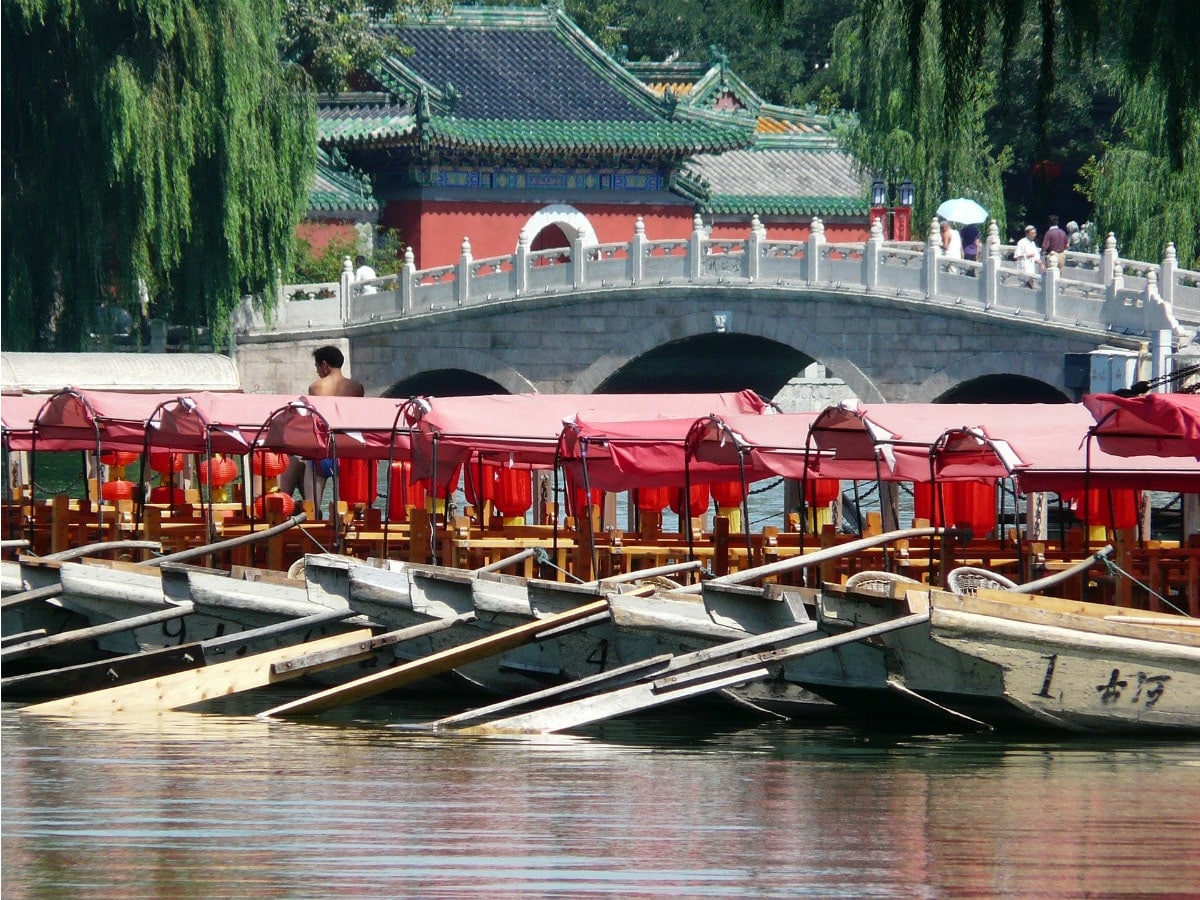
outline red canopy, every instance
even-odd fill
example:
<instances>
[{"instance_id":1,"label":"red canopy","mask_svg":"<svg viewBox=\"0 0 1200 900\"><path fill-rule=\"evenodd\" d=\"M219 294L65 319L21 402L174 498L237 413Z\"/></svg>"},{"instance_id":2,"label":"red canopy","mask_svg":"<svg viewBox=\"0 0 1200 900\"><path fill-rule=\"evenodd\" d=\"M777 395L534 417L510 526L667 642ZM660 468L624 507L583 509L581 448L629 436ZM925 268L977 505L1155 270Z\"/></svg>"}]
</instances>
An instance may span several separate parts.
<instances>
[{"instance_id":1,"label":"red canopy","mask_svg":"<svg viewBox=\"0 0 1200 900\"><path fill-rule=\"evenodd\" d=\"M1200 459L1200 396L1192 394L1158 393L1132 397L1121 397L1111 394L1086 395L1082 404L1093 414L1096 424L1094 430L1104 451L1118 455L1189 456Z\"/></svg>"},{"instance_id":2,"label":"red canopy","mask_svg":"<svg viewBox=\"0 0 1200 900\"><path fill-rule=\"evenodd\" d=\"M583 395L567 394L529 394L444 398L421 398L411 410L413 478L428 478L436 452L439 483L447 478L474 453L493 464L548 468L554 464L559 438L566 424L582 420L599 422L646 421L657 419L695 419L708 414L756 414L766 406L763 400L750 390L735 393Z\"/></svg>"},{"instance_id":3,"label":"red canopy","mask_svg":"<svg viewBox=\"0 0 1200 900\"><path fill-rule=\"evenodd\" d=\"M170 394L151 394L85 390L66 388L44 399L34 421L36 444L31 440L29 446L48 451L95 450L98 442L102 449L142 451L144 443L146 421L157 406L177 396Z\"/></svg>"},{"instance_id":4,"label":"red canopy","mask_svg":"<svg viewBox=\"0 0 1200 900\"><path fill-rule=\"evenodd\" d=\"M817 417L817 413L805 412L759 416L738 416L710 417L697 423L692 435L690 449L697 461L737 468L739 455L744 458L747 471L755 473L754 479L770 475L801 479L805 477L805 447L810 427ZM814 447L811 451L812 460L816 458L817 452Z\"/></svg>"},{"instance_id":5,"label":"red canopy","mask_svg":"<svg viewBox=\"0 0 1200 900\"><path fill-rule=\"evenodd\" d=\"M0 397L0 427L10 449L18 451L26 451L31 448L34 419L45 402L45 396L12 394Z\"/></svg>"},{"instance_id":6,"label":"red canopy","mask_svg":"<svg viewBox=\"0 0 1200 900\"><path fill-rule=\"evenodd\" d=\"M410 455L408 426L402 416L397 424L397 414L408 401L389 398L306 396L291 401L272 410L259 421L269 425L259 438L259 445L313 459L331 456L330 442L334 443L338 458L387 459L390 455L399 460L408 459ZM394 425L400 431L393 433Z\"/></svg>"},{"instance_id":7,"label":"red canopy","mask_svg":"<svg viewBox=\"0 0 1200 900\"><path fill-rule=\"evenodd\" d=\"M686 480L698 484L739 480L744 476L747 483L780 474L766 460L775 450L765 446L754 446L741 435L746 432L762 436L769 432L754 429L765 419L781 425L770 433L774 436L786 436L785 440L802 440L815 414L795 415L751 414L601 423L577 421L564 427L560 447L564 467L577 484L581 484L585 459L589 486L607 491L623 491L638 487L683 486ZM802 470L802 460L796 463Z\"/></svg>"}]
</instances>

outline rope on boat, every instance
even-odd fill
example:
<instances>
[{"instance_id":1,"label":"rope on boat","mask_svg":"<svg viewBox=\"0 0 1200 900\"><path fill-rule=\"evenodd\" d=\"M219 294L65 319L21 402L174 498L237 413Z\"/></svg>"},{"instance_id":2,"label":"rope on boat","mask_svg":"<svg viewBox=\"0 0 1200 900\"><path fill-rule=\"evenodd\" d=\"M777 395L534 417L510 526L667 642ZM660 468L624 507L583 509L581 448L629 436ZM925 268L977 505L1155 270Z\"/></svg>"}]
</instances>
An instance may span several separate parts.
<instances>
[{"instance_id":1,"label":"rope on boat","mask_svg":"<svg viewBox=\"0 0 1200 900\"><path fill-rule=\"evenodd\" d=\"M305 529L301 528L300 531L319 548L320 552L327 555L330 551L326 548L317 540L315 536L310 533Z\"/></svg>"},{"instance_id":2,"label":"rope on boat","mask_svg":"<svg viewBox=\"0 0 1200 900\"><path fill-rule=\"evenodd\" d=\"M536 563L541 566L547 566L563 574L568 578L579 584L585 583L583 580L574 574L556 565L544 548L540 547L532 548L535 552L533 557Z\"/></svg>"},{"instance_id":3,"label":"rope on boat","mask_svg":"<svg viewBox=\"0 0 1200 900\"><path fill-rule=\"evenodd\" d=\"M1179 614L1191 618L1191 614L1177 606L1164 596L1140 581L1135 577L1121 568L1110 558L1105 557L1103 561L1110 575L1120 575L1127 578Z\"/></svg>"}]
</instances>

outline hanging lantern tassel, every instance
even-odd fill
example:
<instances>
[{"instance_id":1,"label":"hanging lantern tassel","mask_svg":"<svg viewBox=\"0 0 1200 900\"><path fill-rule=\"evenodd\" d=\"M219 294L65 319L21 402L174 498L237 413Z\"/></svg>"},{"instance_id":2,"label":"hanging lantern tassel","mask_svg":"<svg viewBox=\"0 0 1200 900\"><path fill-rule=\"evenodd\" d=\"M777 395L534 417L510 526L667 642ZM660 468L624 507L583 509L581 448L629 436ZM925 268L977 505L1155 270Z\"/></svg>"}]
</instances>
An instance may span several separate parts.
<instances>
[{"instance_id":1,"label":"hanging lantern tassel","mask_svg":"<svg viewBox=\"0 0 1200 900\"><path fill-rule=\"evenodd\" d=\"M727 519L731 533L739 533L743 530L741 518L741 508L745 495L741 481L715 482L711 486L711 494L718 507L718 515Z\"/></svg>"}]
</instances>

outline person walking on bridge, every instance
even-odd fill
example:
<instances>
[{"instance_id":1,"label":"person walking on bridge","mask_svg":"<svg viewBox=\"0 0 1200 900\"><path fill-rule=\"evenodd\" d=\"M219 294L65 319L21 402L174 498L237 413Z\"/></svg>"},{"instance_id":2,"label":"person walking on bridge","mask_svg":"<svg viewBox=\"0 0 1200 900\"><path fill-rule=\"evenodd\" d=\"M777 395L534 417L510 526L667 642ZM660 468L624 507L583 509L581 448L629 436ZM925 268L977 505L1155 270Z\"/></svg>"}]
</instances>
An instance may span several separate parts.
<instances>
[{"instance_id":1,"label":"person walking on bridge","mask_svg":"<svg viewBox=\"0 0 1200 900\"><path fill-rule=\"evenodd\" d=\"M1057 256L1057 263L1060 273L1065 267L1065 254L1068 244L1068 234L1058 226L1059 218L1055 215L1051 215L1048 220L1049 227L1043 239L1041 248L1045 259L1049 258L1048 254L1053 251Z\"/></svg>"},{"instance_id":2,"label":"person walking on bridge","mask_svg":"<svg viewBox=\"0 0 1200 900\"><path fill-rule=\"evenodd\" d=\"M1041 253L1036 241L1037 231L1035 226L1027 224L1023 237L1017 242L1014 252L1014 258L1020 271L1029 277L1026 283L1026 287L1034 287L1034 277L1041 270L1045 268L1041 258Z\"/></svg>"},{"instance_id":3,"label":"person walking on bridge","mask_svg":"<svg viewBox=\"0 0 1200 900\"><path fill-rule=\"evenodd\" d=\"M327 345L312 351L318 378L309 385L307 392L308 396L364 397L366 392L362 384L344 375L341 371L345 361L343 352L334 345ZM317 519L321 517L320 503L323 496L327 479L334 473L334 463L333 459L309 460L294 455L288 468L280 477L279 490L291 495L299 484L305 500L312 500Z\"/></svg>"}]
</instances>

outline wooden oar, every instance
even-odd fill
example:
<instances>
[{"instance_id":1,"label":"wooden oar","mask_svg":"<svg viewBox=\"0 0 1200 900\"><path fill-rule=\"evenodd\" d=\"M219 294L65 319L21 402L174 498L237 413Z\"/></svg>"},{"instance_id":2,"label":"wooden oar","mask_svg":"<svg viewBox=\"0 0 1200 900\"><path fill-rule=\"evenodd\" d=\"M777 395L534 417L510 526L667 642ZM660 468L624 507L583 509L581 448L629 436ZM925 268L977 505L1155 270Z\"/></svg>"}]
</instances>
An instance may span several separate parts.
<instances>
[{"instance_id":1,"label":"wooden oar","mask_svg":"<svg viewBox=\"0 0 1200 900\"><path fill-rule=\"evenodd\" d=\"M20 712L31 714L68 715L170 710L248 690L257 689L304 675L370 658L374 652L370 647L371 633L368 628L326 638L300 645L269 651L244 658L188 670L161 677L24 707ZM275 664L303 655L341 647L345 652L337 658L309 667L295 666L276 673Z\"/></svg>"},{"instance_id":2,"label":"wooden oar","mask_svg":"<svg viewBox=\"0 0 1200 900\"><path fill-rule=\"evenodd\" d=\"M259 713L263 717L317 714L344 704L367 698L452 669L465 664L487 658L530 642L549 630L607 611L607 601L599 600L561 613L532 621L462 645L438 652L426 657L369 675L347 684L334 687Z\"/></svg>"}]
</instances>

